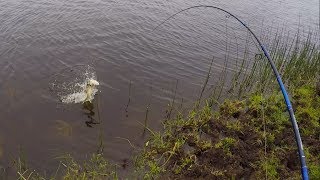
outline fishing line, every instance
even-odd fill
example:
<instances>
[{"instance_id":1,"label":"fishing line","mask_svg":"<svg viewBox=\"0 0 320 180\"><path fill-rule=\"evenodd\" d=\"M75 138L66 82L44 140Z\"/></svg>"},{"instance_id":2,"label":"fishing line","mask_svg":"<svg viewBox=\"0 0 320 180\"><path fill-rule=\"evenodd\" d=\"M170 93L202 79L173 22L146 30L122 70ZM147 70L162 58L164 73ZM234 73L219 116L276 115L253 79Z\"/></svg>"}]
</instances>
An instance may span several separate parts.
<instances>
[{"instance_id":1,"label":"fishing line","mask_svg":"<svg viewBox=\"0 0 320 180\"><path fill-rule=\"evenodd\" d=\"M290 117L291 123L293 127L294 132L297 145L298 149L301 168L301 173L303 180L309 180L308 171L306 163L306 160L303 148L303 146L298 126L294 113L289 97L289 96L284 85L282 81L282 79L274 63L271 58L269 53L265 46L262 44L260 40L252 30L241 20L239 18L228 11L221 8L215 6L205 5L196 5L198 6L193 6L182 10L172 15L163 21L155 27L152 31L153 32L154 31L169 20L181 13L188 10L198 8L211 8L219 10L225 12L229 16L233 17L234 18L239 22L252 34L254 38L258 43L269 63L271 67L276 78L284 98Z\"/></svg>"}]
</instances>

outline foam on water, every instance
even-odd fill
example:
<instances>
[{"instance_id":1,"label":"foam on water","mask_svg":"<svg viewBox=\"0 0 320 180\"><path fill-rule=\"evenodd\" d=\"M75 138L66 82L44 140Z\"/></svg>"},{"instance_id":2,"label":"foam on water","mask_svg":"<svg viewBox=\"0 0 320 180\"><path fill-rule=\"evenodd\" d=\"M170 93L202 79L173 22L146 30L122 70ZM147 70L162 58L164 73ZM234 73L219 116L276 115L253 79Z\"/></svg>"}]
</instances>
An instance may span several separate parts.
<instances>
[{"instance_id":1,"label":"foam on water","mask_svg":"<svg viewBox=\"0 0 320 180\"><path fill-rule=\"evenodd\" d=\"M74 93L59 97L63 103L82 103L86 101L92 102L93 98L94 100L94 95L98 92L98 88L97 90L96 85L92 86L88 86L88 83L94 79L88 79L87 81L81 84L78 84L79 87L81 87L80 92L74 92Z\"/></svg>"},{"instance_id":2,"label":"foam on water","mask_svg":"<svg viewBox=\"0 0 320 180\"><path fill-rule=\"evenodd\" d=\"M66 70L61 73L55 77L54 81L51 85L52 90L56 93L61 102L66 104L73 103L82 103L87 101L92 102L95 95L98 91L97 87L99 84L97 80L95 71L94 71L93 67L89 66L81 66Z\"/></svg>"}]
</instances>

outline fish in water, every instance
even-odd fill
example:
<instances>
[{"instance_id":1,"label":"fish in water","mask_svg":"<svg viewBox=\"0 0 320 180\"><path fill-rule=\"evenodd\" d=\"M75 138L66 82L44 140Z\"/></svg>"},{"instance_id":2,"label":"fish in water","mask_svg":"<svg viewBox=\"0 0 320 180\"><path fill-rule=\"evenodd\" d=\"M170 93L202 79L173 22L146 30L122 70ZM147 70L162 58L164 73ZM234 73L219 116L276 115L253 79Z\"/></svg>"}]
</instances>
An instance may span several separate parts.
<instances>
[{"instance_id":1,"label":"fish in water","mask_svg":"<svg viewBox=\"0 0 320 180\"><path fill-rule=\"evenodd\" d=\"M78 90L72 93L61 97L61 101L64 103L83 103L87 102L91 103L94 98L94 96L98 90L97 89L98 84L99 86L99 82L96 80L92 78L89 78L85 80L85 82L76 84L76 87L80 87Z\"/></svg>"},{"instance_id":2,"label":"fish in water","mask_svg":"<svg viewBox=\"0 0 320 180\"><path fill-rule=\"evenodd\" d=\"M86 97L84 101L85 102L91 102L93 99L96 92L93 91L96 91L96 86L100 85L99 84L99 82L93 79L89 79L87 82L86 88L85 89Z\"/></svg>"}]
</instances>

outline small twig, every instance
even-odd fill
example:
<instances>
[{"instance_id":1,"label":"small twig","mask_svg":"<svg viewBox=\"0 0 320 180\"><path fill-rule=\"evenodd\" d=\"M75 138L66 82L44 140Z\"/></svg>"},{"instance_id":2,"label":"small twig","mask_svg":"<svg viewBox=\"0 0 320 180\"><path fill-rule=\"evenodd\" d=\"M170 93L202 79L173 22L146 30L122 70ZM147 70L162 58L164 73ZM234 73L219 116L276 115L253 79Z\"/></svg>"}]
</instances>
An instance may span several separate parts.
<instances>
[{"instance_id":1,"label":"small twig","mask_svg":"<svg viewBox=\"0 0 320 180\"><path fill-rule=\"evenodd\" d=\"M65 164L61 162L62 165L66 168L67 168L69 167Z\"/></svg>"},{"instance_id":2,"label":"small twig","mask_svg":"<svg viewBox=\"0 0 320 180\"><path fill-rule=\"evenodd\" d=\"M162 166L162 167L166 165L173 155L173 153L174 155L176 150L177 144L177 142L175 142L175 144L172 150L173 151L166 151L171 154L169 156L168 158Z\"/></svg>"},{"instance_id":3,"label":"small twig","mask_svg":"<svg viewBox=\"0 0 320 180\"><path fill-rule=\"evenodd\" d=\"M128 108L131 101L131 91L132 81L130 81L129 86L128 100L128 101L125 108L126 115L128 118Z\"/></svg>"},{"instance_id":4,"label":"small twig","mask_svg":"<svg viewBox=\"0 0 320 180\"><path fill-rule=\"evenodd\" d=\"M97 110L99 123L101 123L100 109L100 99L99 101L100 97L99 99L100 95L99 96L98 94L96 103L97 107Z\"/></svg>"},{"instance_id":5,"label":"small twig","mask_svg":"<svg viewBox=\"0 0 320 180\"><path fill-rule=\"evenodd\" d=\"M31 179L30 178L34 172L33 170L29 175L27 179Z\"/></svg>"},{"instance_id":6,"label":"small twig","mask_svg":"<svg viewBox=\"0 0 320 180\"><path fill-rule=\"evenodd\" d=\"M264 134L264 151L265 161L267 158L267 142L266 127L266 121L265 117L264 108L262 103L261 101L261 106L262 118L263 122ZM265 178L266 180L268 179L267 168L265 168ZM260 95L263 97L263 94Z\"/></svg>"},{"instance_id":7,"label":"small twig","mask_svg":"<svg viewBox=\"0 0 320 180\"><path fill-rule=\"evenodd\" d=\"M149 111L149 105L151 104L149 104L146 109L145 120L144 121L145 127L147 126L148 115ZM143 136L145 134L146 130L146 128L145 128L144 127Z\"/></svg>"},{"instance_id":8,"label":"small twig","mask_svg":"<svg viewBox=\"0 0 320 180\"><path fill-rule=\"evenodd\" d=\"M114 137L116 138L124 140L126 140L132 148L136 149L136 148L131 142L129 139L121 137Z\"/></svg>"},{"instance_id":9,"label":"small twig","mask_svg":"<svg viewBox=\"0 0 320 180\"><path fill-rule=\"evenodd\" d=\"M59 165L55 173L54 178L55 180L57 175L57 174L60 169L61 164L61 160L59 164Z\"/></svg>"},{"instance_id":10,"label":"small twig","mask_svg":"<svg viewBox=\"0 0 320 180\"><path fill-rule=\"evenodd\" d=\"M214 60L214 56L213 56L211 61L209 69L204 83L200 94L199 100L198 100L199 102L199 104L202 98L203 94L208 82L211 75L211 71L213 62Z\"/></svg>"},{"instance_id":11,"label":"small twig","mask_svg":"<svg viewBox=\"0 0 320 180\"><path fill-rule=\"evenodd\" d=\"M149 128L145 125L138 121L136 121L151 133L151 134L155 136L155 133Z\"/></svg>"},{"instance_id":12,"label":"small twig","mask_svg":"<svg viewBox=\"0 0 320 180\"><path fill-rule=\"evenodd\" d=\"M173 107L175 103L176 95L178 86L178 82L180 81L176 80L176 84L174 92L174 95L172 101L170 105L170 109L168 111L166 118L167 120L170 119L173 109Z\"/></svg>"},{"instance_id":13,"label":"small twig","mask_svg":"<svg viewBox=\"0 0 320 180\"><path fill-rule=\"evenodd\" d=\"M23 175L26 171L27 172L26 170L22 175L19 171L17 173L19 174L20 178L24 179L22 180L27 180L27 179L23 177Z\"/></svg>"},{"instance_id":14,"label":"small twig","mask_svg":"<svg viewBox=\"0 0 320 180\"><path fill-rule=\"evenodd\" d=\"M152 94L152 84L150 87L150 93L148 105L147 104L145 117L144 123L146 127L147 126L148 116L151 102ZM143 136L145 134L146 130L144 127Z\"/></svg>"}]
</instances>

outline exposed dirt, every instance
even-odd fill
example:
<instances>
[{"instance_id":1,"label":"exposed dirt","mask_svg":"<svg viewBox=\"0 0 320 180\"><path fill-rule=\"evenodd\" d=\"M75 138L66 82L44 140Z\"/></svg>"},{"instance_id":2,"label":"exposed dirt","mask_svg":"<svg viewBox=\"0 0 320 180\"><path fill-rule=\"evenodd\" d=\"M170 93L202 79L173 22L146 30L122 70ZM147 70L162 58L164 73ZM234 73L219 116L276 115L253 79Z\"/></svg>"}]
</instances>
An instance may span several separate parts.
<instances>
[{"instance_id":1,"label":"exposed dirt","mask_svg":"<svg viewBox=\"0 0 320 180\"><path fill-rule=\"evenodd\" d=\"M192 117L185 121L175 120L165 126L169 131L163 134L165 148L159 149L158 146L152 144L148 146L149 151L156 152L155 156L165 159L166 163L162 161L158 164L165 169L164 172L169 179L255 179L259 178L278 179L300 179L300 163L297 151L295 138L291 123L280 93L275 93L266 99L254 95L250 98L244 101L225 101L220 107L216 114L210 114L205 110L198 110L197 114L194 111ZM317 94L316 87L302 87L294 93L294 105L297 116L304 145L306 149L306 154L309 166L313 167L309 170L315 178L320 171L320 164L319 160L320 148L320 99ZM183 145L177 146L178 142L183 142Z\"/></svg>"}]
</instances>

